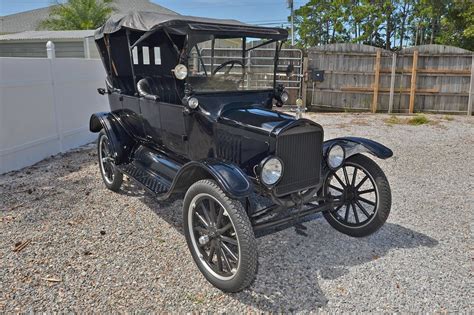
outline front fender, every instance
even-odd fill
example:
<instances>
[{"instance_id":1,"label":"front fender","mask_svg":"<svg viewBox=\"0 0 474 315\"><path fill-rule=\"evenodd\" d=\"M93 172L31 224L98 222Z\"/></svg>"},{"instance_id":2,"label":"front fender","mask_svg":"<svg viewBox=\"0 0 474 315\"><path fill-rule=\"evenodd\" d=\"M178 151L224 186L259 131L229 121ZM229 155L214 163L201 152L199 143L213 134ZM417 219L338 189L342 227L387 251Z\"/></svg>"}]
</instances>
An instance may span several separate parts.
<instances>
[{"instance_id":1,"label":"front fender","mask_svg":"<svg viewBox=\"0 0 474 315\"><path fill-rule=\"evenodd\" d=\"M375 141L369 139L356 137L343 137L341 138L337 138L326 141L323 144L323 155L326 156L327 151L332 145L337 144L341 145L345 149L346 153L346 158L356 154L363 153L369 153L381 159L385 159L389 158L393 156L392 150L385 146Z\"/></svg>"},{"instance_id":2,"label":"front fender","mask_svg":"<svg viewBox=\"0 0 474 315\"><path fill-rule=\"evenodd\" d=\"M179 170L173 182L170 192L183 192L196 181L207 178L211 178L215 180L222 189L231 197L237 199L249 196L253 191L253 184L242 170L238 166L231 164L215 160L204 160L202 161L193 161L186 164Z\"/></svg>"},{"instance_id":3,"label":"front fender","mask_svg":"<svg viewBox=\"0 0 474 315\"><path fill-rule=\"evenodd\" d=\"M114 153L114 159L116 164L128 163L130 160L130 155L135 144L133 138L120 123L119 119L110 112L100 112L92 115L90 119L89 128L91 132L99 132L103 128L112 146Z\"/></svg>"}]
</instances>

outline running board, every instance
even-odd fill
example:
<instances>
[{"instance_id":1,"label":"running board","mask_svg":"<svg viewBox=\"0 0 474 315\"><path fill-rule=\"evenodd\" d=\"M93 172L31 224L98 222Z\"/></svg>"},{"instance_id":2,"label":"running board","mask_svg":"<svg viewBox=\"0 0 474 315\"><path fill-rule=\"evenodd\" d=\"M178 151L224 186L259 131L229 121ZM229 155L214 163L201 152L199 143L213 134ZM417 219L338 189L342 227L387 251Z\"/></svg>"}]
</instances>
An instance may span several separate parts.
<instances>
[{"instance_id":1,"label":"running board","mask_svg":"<svg viewBox=\"0 0 474 315\"><path fill-rule=\"evenodd\" d=\"M149 191L157 195L163 195L169 192L170 187L170 183L163 178L155 174L149 172L138 165L132 163L124 165L119 165L119 170L129 177L136 181Z\"/></svg>"}]
</instances>

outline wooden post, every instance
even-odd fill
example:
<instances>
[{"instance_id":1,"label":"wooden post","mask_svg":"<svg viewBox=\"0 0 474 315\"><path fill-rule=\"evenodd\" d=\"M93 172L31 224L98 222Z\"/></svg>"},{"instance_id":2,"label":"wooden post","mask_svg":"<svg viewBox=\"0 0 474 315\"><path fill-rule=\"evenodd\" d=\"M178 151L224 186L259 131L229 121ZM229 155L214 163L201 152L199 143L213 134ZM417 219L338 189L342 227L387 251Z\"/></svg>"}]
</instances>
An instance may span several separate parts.
<instances>
[{"instance_id":1,"label":"wooden post","mask_svg":"<svg viewBox=\"0 0 474 315\"><path fill-rule=\"evenodd\" d=\"M307 104L307 93L308 73L308 57L304 57L303 62L303 68L302 73L303 75L301 95L303 102L303 107L306 108Z\"/></svg>"},{"instance_id":2,"label":"wooden post","mask_svg":"<svg viewBox=\"0 0 474 315\"><path fill-rule=\"evenodd\" d=\"M415 50L413 56L413 60L411 78L410 98L409 105L409 112L411 115L414 111L415 100L416 88L417 70L418 54L418 50Z\"/></svg>"},{"instance_id":3,"label":"wooden post","mask_svg":"<svg viewBox=\"0 0 474 315\"><path fill-rule=\"evenodd\" d=\"M470 116L472 115L473 106L474 98L474 55L472 55L472 60L471 73L470 84L469 95L468 104L467 115Z\"/></svg>"},{"instance_id":4,"label":"wooden post","mask_svg":"<svg viewBox=\"0 0 474 315\"><path fill-rule=\"evenodd\" d=\"M390 92L389 101L388 113L392 113L393 109L394 96L395 84L396 74L396 70L397 54L393 52L392 59L391 78Z\"/></svg>"},{"instance_id":5,"label":"wooden post","mask_svg":"<svg viewBox=\"0 0 474 315\"><path fill-rule=\"evenodd\" d=\"M374 91L372 107L372 113L376 113L377 109L378 98L379 88L380 73L381 53L381 49L378 49L376 55L375 66L374 73L375 71L374 87L373 85Z\"/></svg>"}]
</instances>

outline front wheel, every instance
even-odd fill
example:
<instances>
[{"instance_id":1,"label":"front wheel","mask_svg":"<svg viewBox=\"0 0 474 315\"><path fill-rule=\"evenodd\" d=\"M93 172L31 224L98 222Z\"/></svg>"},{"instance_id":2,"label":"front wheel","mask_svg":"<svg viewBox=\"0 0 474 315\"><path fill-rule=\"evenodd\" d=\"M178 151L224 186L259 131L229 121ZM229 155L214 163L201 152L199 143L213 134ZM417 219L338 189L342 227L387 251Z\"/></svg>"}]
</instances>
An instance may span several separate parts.
<instances>
[{"instance_id":1,"label":"front wheel","mask_svg":"<svg viewBox=\"0 0 474 315\"><path fill-rule=\"evenodd\" d=\"M227 292L238 292L250 285L256 276L257 266L257 247L253 230L248 217L241 203L228 197L213 180L201 180L192 185L188 190L184 199L183 212L184 230L187 243L194 260L202 273L211 284L220 289Z\"/></svg>"},{"instance_id":2,"label":"front wheel","mask_svg":"<svg viewBox=\"0 0 474 315\"><path fill-rule=\"evenodd\" d=\"M379 166L371 159L363 155L358 154L349 157L339 169L330 173L327 178L322 192L326 195L331 195L336 201L342 201L342 204L340 204L329 211L323 213L329 224L337 230L350 236L357 237L362 237L367 236L375 232L384 224L388 217L391 207L391 191L387 178Z\"/></svg>"}]
</instances>

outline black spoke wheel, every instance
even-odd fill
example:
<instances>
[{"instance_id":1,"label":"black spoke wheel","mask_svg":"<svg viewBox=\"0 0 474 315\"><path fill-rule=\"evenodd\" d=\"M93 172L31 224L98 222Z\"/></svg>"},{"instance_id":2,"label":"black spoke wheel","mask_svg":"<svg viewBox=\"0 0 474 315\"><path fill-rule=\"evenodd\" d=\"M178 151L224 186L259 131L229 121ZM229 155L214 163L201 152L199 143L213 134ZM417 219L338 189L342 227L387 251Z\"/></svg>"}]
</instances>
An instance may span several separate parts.
<instances>
[{"instance_id":1,"label":"black spoke wheel","mask_svg":"<svg viewBox=\"0 0 474 315\"><path fill-rule=\"evenodd\" d=\"M197 265L205 277L215 286L222 290L230 292L237 292L250 285L255 277L257 262L256 241L247 215L240 202L229 198L213 180L201 180L191 186L185 196L183 214L186 239L190 250Z\"/></svg>"},{"instance_id":2,"label":"black spoke wheel","mask_svg":"<svg viewBox=\"0 0 474 315\"><path fill-rule=\"evenodd\" d=\"M102 177L105 184L107 188L113 191L118 191L123 181L123 175L115 166L113 156L113 150L109 140L104 130L99 133L98 142L98 153L99 165Z\"/></svg>"},{"instance_id":3,"label":"black spoke wheel","mask_svg":"<svg viewBox=\"0 0 474 315\"><path fill-rule=\"evenodd\" d=\"M339 204L329 211L324 213L326 220L335 228L339 231L348 235L356 237L361 237L369 235L373 233L383 225L387 219L391 208L391 193L388 181L384 173L376 163L367 157L359 154L349 157L340 168L330 173L327 178L323 190L325 196L331 195Z\"/></svg>"}]
</instances>

